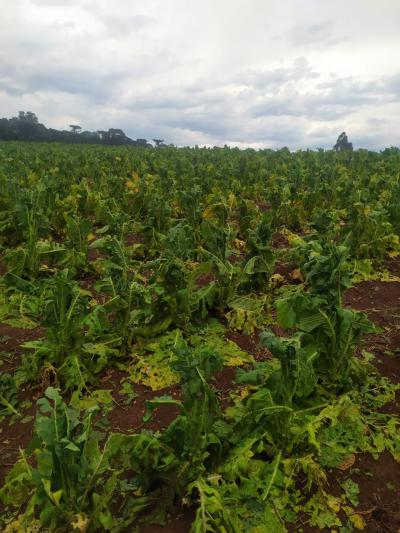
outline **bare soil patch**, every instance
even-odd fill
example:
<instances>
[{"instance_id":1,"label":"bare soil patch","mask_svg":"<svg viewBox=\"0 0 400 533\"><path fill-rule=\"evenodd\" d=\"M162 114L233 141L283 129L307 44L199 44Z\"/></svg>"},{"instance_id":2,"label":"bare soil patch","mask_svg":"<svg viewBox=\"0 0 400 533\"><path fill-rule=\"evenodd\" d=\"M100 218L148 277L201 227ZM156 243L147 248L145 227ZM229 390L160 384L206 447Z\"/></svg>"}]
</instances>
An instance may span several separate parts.
<instances>
[{"instance_id":1,"label":"bare soil patch","mask_svg":"<svg viewBox=\"0 0 400 533\"><path fill-rule=\"evenodd\" d=\"M329 493L340 497L344 492L341 483L349 478L358 484L360 490L359 499L360 503L356 508L356 513L363 518L365 525L363 532L368 533L398 533L400 529L400 464L395 461L389 452L385 452L375 461L372 456L367 454L357 454L355 463L349 471L343 472L337 469L328 472L328 481L325 489ZM299 520L294 524L287 525L290 533L330 533L330 529L321 529L311 526L300 516ZM343 512L339 514L344 525L346 522L346 517Z\"/></svg>"},{"instance_id":2,"label":"bare soil patch","mask_svg":"<svg viewBox=\"0 0 400 533\"><path fill-rule=\"evenodd\" d=\"M290 247L290 244L287 237L281 233L278 232L273 235L272 240L272 247L275 249L285 249Z\"/></svg>"},{"instance_id":3,"label":"bare soil patch","mask_svg":"<svg viewBox=\"0 0 400 533\"><path fill-rule=\"evenodd\" d=\"M226 330L226 337L230 340L234 342L244 351L248 353L254 357L258 361L266 360L271 358L271 354L268 349L260 347L259 342L259 338L261 330L256 329L252 335L246 335L234 330Z\"/></svg>"},{"instance_id":4,"label":"bare soil patch","mask_svg":"<svg viewBox=\"0 0 400 533\"><path fill-rule=\"evenodd\" d=\"M40 327L32 329L26 329L14 327L0 322L0 359L1 363L0 370L2 372L12 372L20 366L20 355L22 350L20 345L25 342L38 339L44 336L45 332L45 329Z\"/></svg>"},{"instance_id":5,"label":"bare soil patch","mask_svg":"<svg viewBox=\"0 0 400 533\"><path fill-rule=\"evenodd\" d=\"M179 413L179 409L174 406L161 406L155 410L151 420L145 424L143 422L143 417L146 411L146 401L150 400L158 396L169 395L176 399L180 399L180 386L168 387L158 391L152 391L150 388L140 384L134 384L133 387L136 396L129 405L123 405L124 397L120 394L121 380L128 375L121 371L110 371L110 376L100 381L101 386L113 388L113 396L117 404L108 416L112 431L126 433L132 433L144 428L154 431L161 430L167 427L176 417Z\"/></svg>"},{"instance_id":6,"label":"bare soil patch","mask_svg":"<svg viewBox=\"0 0 400 533\"><path fill-rule=\"evenodd\" d=\"M166 525L162 526L155 525L145 526L141 526L139 530L142 533L190 533L191 525L195 518L195 512L193 509L189 509L175 515L171 517Z\"/></svg>"},{"instance_id":7,"label":"bare soil patch","mask_svg":"<svg viewBox=\"0 0 400 533\"><path fill-rule=\"evenodd\" d=\"M126 236L125 241L125 246L130 246L143 243L143 237L141 234L135 233L130 233Z\"/></svg>"}]
</instances>

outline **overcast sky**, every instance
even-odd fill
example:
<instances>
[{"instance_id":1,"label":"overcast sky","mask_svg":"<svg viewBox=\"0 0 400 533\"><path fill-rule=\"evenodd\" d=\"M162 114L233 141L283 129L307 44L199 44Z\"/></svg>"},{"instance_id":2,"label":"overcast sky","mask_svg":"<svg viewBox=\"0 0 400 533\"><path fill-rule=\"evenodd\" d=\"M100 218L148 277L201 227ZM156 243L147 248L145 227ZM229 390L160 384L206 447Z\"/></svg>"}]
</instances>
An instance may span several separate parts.
<instances>
[{"instance_id":1,"label":"overcast sky","mask_svg":"<svg viewBox=\"0 0 400 533\"><path fill-rule=\"evenodd\" d=\"M0 116L12 117L20 110L32 110L46 126L64 129L75 123L92 130L120 127L131 137L160 138L179 145L230 145L258 147L331 147L344 129L355 146L375 149L400 144L400 0L232 0L15 0L1 0L3 5L0 21Z\"/></svg>"}]
</instances>

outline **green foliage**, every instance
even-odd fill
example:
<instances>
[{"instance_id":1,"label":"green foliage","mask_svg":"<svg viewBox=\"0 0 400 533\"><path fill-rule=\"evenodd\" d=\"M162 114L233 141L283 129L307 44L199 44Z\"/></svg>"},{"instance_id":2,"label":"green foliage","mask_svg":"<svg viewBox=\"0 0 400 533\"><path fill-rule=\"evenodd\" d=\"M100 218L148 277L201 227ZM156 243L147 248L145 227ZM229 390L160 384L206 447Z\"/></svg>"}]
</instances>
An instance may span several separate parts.
<instances>
[{"instance_id":1,"label":"green foliage","mask_svg":"<svg viewBox=\"0 0 400 533\"><path fill-rule=\"evenodd\" d=\"M92 421L95 410L89 409L83 418L79 419L79 413L64 404L58 392L52 388L48 388L45 397L38 401L39 412L35 424L35 439L30 447L36 458L36 466L30 466L24 453L8 476L0 495L5 504L22 504L28 496L28 501L25 512L19 518L21 526L38 517L42 525L54 530L61 526L72 528L78 521L94 532L99 526L105 530L111 530L114 523L109 507L116 483L116 473L111 470L110 460L118 448L118 443L122 437L113 434L100 448L101 435L92 430ZM104 478L106 473L111 474L105 482Z\"/></svg>"},{"instance_id":2,"label":"green foliage","mask_svg":"<svg viewBox=\"0 0 400 533\"><path fill-rule=\"evenodd\" d=\"M191 349L182 341L175 347L175 358L171 364L172 369L180 376L182 393L182 414L176 418L163 434L160 440L173 449L177 456L188 461L190 465L191 475L195 475L195 470L204 468L203 461L209 454L207 448L211 446L215 449L215 453L220 445L213 431L214 424L221 414L219 404L214 389L208 384L214 372L222 368L222 358L207 347ZM159 400L150 400L147 404L149 408L153 408Z\"/></svg>"},{"instance_id":3,"label":"green foliage","mask_svg":"<svg viewBox=\"0 0 400 533\"><path fill-rule=\"evenodd\" d=\"M361 202L357 202L352 207L348 228L348 238L351 251L354 257L359 259L374 258L383 259L388 251L397 251L400 249L399 236L394 233L392 225L388 219L383 206L379 204L372 207Z\"/></svg>"},{"instance_id":4,"label":"green foliage","mask_svg":"<svg viewBox=\"0 0 400 533\"><path fill-rule=\"evenodd\" d=\"M18 390L13 376L7 373L0 373L0 419L7 415L12 415L16 416L20 418L21 416L16 407L18 400Z\"/></svg>"},{"instance_id":5,"label":"green foliage","mask_svg":"<svg viewBox=\"0 0 400 533\"><path fill-rule=\"evenodd\" d=\"M275 356L295 350L294 345L298 344L297 352L310 354L310 368L316 373L317 379L322 379L326 386L351 388L351 382L361 379L362 369L354 357L355 347L362 334L375 331L373 326L364 314L342 307L342 291L350 285L346 267L347 249L342 246L336 246L331 243L325 244L325 251L319 243L312 242L305 248L308 254L302 267L309 286L309 292L299 291L292 291L285 297L277 301L277 315L280 325L297 331L292 341L271 340L266 341ZM282 348L284 343L288 344L286 351Z\"/></svg>"},{"instance_id":6,"label":"green foliage","mask_svg":"<svg viewBox=\"0 0 400 533\"><path fill-rule=\"evenodd\" d=\"M291 295L277 302L279 323L284 327L298 329L293 340L309 353L315 353L313 366L317 369L320 379L334 387L344 387L351 386L349 380L359 380L362 375L362 370L354 356L355 347L362 334L374 332L374 328L365 315L336 305L329 305L326 299L306 293L292 293Z\"/></svg>"},{"instance_id":7,"label":"green foliage","mask_svg":"<svg viewBox=\"0 0 400 533\"><path fill-rule=\"evenodd\" d=\"M340 305L342 292L351 286L351 283L347 261L349 257L349 251L347 247L343 245L338 245L329 240L321 239L323 240L312 240L299 245L297 251L302 260L301 268L305 276L305 280L309 286L312 293L316 295L321 294L328 298L330 302L334 300Z\"/></svg>"},{"instance_id":8,"label":"green foliage","mask_svg":"<svg viewBox=\"0 0 400 533\"><path fill-rule=\"evenodd\" d=\"M397 280L377 262L398 254L400 152L392 149L377 153L361 150L350 153L222 149L103 147L10 144L0 146L0 316L2 323L21 328L44 327L43 338L26 342L23 362L13 375L4 372L0 378L0 415L12 422L24 416L24 405L18 401L18 389L24 381L45 388L48 375L63 387L60 392L50 388L39 402L33 442L13 468L0 492L6 511L1 519L7 531L51 530L58 531L134 530L142 522L163 523L170 513L191 505L197 508L192 530L238 532L283 531L302 511L315 527L349 530L362 524L362 516L354 512L358 497L357 486L347 480L339 497L328 493L326 469L344 465L359 451L378 457L385 449L398 459L400 447L398 417L383 413L382 406L394 400L396 387L376 374L365 356L356 356L363 334L375 331L365 315L343 307L343 293L354 280ZM114 408L130 411L140 388L134 382L159 391L174 384L173 394L148 399L142 429L126 434L98 434L93 425L95 418L105 427L104 413ZM275 304L277 325L287 330L283 338L266 331L260 338L265 350L252 357L227 338L225 327L237 330L238 343L253 346L259 330L273 325ZM157 427L158 407L178 414L166 428L153 431L144 428ZM222 366L241 366L232 387L226 383L232 372ZM122 390L114 394L114 379L122 376ZM69 407L60 398L65 392L72 397ZM217 392L214 380L217 375L224 389Z\"/></svg>"}]
</instances>

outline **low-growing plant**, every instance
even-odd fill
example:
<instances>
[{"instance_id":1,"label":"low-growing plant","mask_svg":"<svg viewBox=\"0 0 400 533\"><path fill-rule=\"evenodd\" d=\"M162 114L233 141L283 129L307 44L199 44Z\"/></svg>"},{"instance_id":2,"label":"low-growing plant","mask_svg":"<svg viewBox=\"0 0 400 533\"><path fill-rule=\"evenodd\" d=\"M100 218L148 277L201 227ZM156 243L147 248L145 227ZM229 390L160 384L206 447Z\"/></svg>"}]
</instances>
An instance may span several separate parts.
<instances>
[{"instance_id":1,"label":"low-growing plant","mask_svg":"<svg viewBox=\"0 0 400 533\"><path fill-rule=\"evenodd\" d=\"M52 388L48 388L43 398L38 401L39 410L35 423L35 437L28 452L21 452L21 457L7 477L6 482L0 493L1 499L6 506L18 506L22 510L17 520L20 531L29 526L30 522L38 519L41 526L56 531L95 531L99 528L108 531L113 529L116 523L112 516L110 505L117 481L118 471L113 470L111 461L117 450L123 435L112 434L101 446L102 435L93 429L93 419L97 409L89 409L84 417L80 417L78 412L64 404L58 391ZM34 458L34 465L29 459Z\"/></svg>"}]
</instances>

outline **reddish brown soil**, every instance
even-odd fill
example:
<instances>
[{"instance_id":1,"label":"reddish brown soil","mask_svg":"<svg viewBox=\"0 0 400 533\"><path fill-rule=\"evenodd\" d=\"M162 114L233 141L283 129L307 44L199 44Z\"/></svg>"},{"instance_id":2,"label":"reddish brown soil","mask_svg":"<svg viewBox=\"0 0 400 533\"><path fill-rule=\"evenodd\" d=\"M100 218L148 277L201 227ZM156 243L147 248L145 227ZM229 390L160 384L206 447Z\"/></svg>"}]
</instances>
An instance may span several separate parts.
<instances>
[{"instance_id":1,"label":"reddish brown soil","mask_svg":"<svg viewBox=\"0 0 400 533\"><path fill-rule=\"evenodd\" d=\"M244 260L245 257L244 254L234 254L229 256L228 261L233 265L239 264L240 262Z\"/></svg>"},{"instance_id":2,"label":"reddish brown soil","mask_svg":"<svg viewBox=\"0 0 400 533\"><path fill-rule=\"evenodd\" d=\"M272 247L275 249L285 249L290 247L290 245L288 240L286 236L278 232L273 235L272 242Z\"/></svg>"},{"instance_id":3,"label":"reddish brown soil","mask_svg":"<svg viewBox=\"0 0 400 533\"><path fill-rule=\"evenodd\" d=\"M360 485L360 503L358 510L366 514L363 515L367 523L366 532L375 533L381 532L394 533L400 531L400 466L387 451L380 456L379 460L374 460L371 455L364 454L357 457L353 470L356 472L350 477Z\"/></svg>"},{"instance_id":4,"label":"reddish brown soil","mask_svg":"<svg viewBox=\"0 0 400 533\"><path fill-rule=\"evenodd\" d=\"M395 311L400 309L400 282L387 282L363 281L345 292L344 303L355 309L367 312L377 312L389 309Z\"/></svg>"},{"instance_id":5,"label":"reddish brown soil","mask_svg":"<svg viewBox=\"0 0 400 533\"><path fill-rule=\"evenodd\" d=\"M100 382L101 387L113 389L113 395L117 404L115 408L109 413L108 418L110 422L112 431L126 433L134 432L144 428L155 431L166 428L176 417L179 413L179 408L174 406L161 406L155 410L150 421L144 424L142 420L146 410L146 406L145 402L158 396L169 395L176 399L180 399L180 386L169 387L158 391L152 391L150 388L140 384L136 384L132 387L137 396L129 405L125 406L123 404L124 397L120 394L121 382L128 375L120 371L110 371Z\"/></svg>"},{"instance_id":6,"label":"reddish brown soil","mask_svg":"<svg viewBox=\"0 0 400 533\"><path fill-rule=\"evenodd\" d=\"M116 405L108 416L112 431L126 433L138 431L143 428L154 431L162 430L167 427L178 415L180 411L178 407L172 406L161 406L155 410L150 421L143 423L143 416L146 410L146 401L150 400L159 396L168 395L178 400L181 399L181 392L179 384L156 391L152 391L149 387L140 384L136 384L132 387L137 396L128 406L123 405L124 398L120 393L121 384L122 380L128 376L125 372L111 370L100 382L101 387L112 389ZM216 373L212 385L217 389L223 409L229 402L229 395L235 389L234 380L236 372L236 367L224 367L222 370Z\"/></svg>"},{"instance_id":7,"label":"reddish brown soil","mask_svg":"<svg viewBox=\"0 0 400 533\"><path fill-rule=\"evenodd\" d=\"M19 449L25 449L30 442L33 436L34 417L36 409L35 401L30 406L21 412L22 418L16 419L14 423L10 423L11 419L9 416L0 423L0 488L3 484L6 476L18 458L20 453ZM20 398L22 402L31 400L31 390L25 389L20 393ZM31 418L24 423L20 421L27 416Z\"/></svg>"},{"instance_id":8,"label":"reddish brown soil","mask_svg":"<svg viewBox=\"0 0 400 533\"><path fill-rule=\"evenodd\" d=\"M29 443L33 435L33 418L27 422L23 423L21 421L25 416L33 417L35 412L35 402L32 401L34 394L34 388L26 387L20 391L20 401L25 402L30 401L33 403L26 409L17 408L21 414L21 418L16 418L6 417L0 424L0 487L1 487L8 472L18 458L20 448L24 449ZM37 328L30 330L13 327L6 324L0 324L0 359L1 363L0 372L5 372L12 373L20 366L21 350L20 344L29 340L35 340L44 336L45 332L44 328Z\"/></svg>"},{"instance_id":9,"label":"reddish brown soil","mask_svg":"<svg viewBox=\"0 0 400 533\"><path fill-rule=\"evenodd\" d=\"M387 260L385 266L388 271L397 276L400 276L400 256L393 258Z\"/></svg>"},{"instance_id":10,"label":"reddish brown soil","mask_svg":"<svg viewBox=\"0 0 400 533\"><path fill-rule=\"evenodd\" d=\"M226 337L237 344L242 350L250 354L258 361L260 361L271 358L271 355L268 349L259 346L259 336L261 331L256 329L252 335L245 335L236 331L230 330L226 331Z\"/></svg>"},{"instance_id":11,"label":"reddish brown soil","mask_svg":"<svg viewBox=\"0 0 400 533\"><path fill-rule=\"evenodd\" d=\"M214 274L215 273L210 272L209 273L203 274L196 279L196 285L200 288L206 286L210 284L217 279L216 278Z\"/></svg>"},{"instance_id":12,"label":"reddish brown soil","mask_svg":"<svg viewBox=\"0 0 400 533\"><path fill-rule=\"evenodd\" d=\"M102 305L111 297L104 293L99 293L95 288L95 284L98 280L97 276L91 275L78 280L78 283L82 289L89 291L97 302Z\"/></svg>"},{"instance_id":13,"label":"reddish brown soil","mask_svg":"<svg viewBox=\"0 0 400 533\"><path fill-rule=\"evenodd\" d=\"M170 518L169 522L164 526L150 525L152 526L141 526L139 531L142 533L190 533L191 525L195 518L195 510L189 509L184 512Z\"/></svg>"},{"instance_id":14,"label":"reddish brown soil","mask_svg":"<svg viewBox=\"0 0 400 533\"><path fill-rule=\"evenodd\" d=\"M357 510L365 520L366 526L363 531L367 533L398 533L400 529L400 464L394 460L390 453L385 452L376 461L368 454L359 454L354 465L347 471L343 472L336 469L329 473L327 491L335 495L340 495L344 492L339 483L350 478L358 484L360 489L359 503ZM362 282L347 291L344 296L344 301L347 306L365 312L374 323L383 330L377 334L367 335L364 340L364 348L375 355L373 363L381 373L396 383L400 383L400 356L394 354L400 350L400 283L394 282ZM311 527L300 518L298 522L288 527L290 533L319 533L320 529ZM399 415L399 403L394 402L381 410L394 415Z\"/></svg>"},{"instance_id":15,"label":"reddish brown soil","mask_svg":"<svg viewBox=\"0 0 400 533\"><path fill-rule=\"evenodd\" d=\"M143 237L141 234L135 233L130 233L126 236L125 241L125 246L131 246L137 244L139 244L143 242Z\"/></svg>"},{"instance_id":16,"label":"reddish brown soil","mask_svg":"<svg viewBox=\"0 0 400 533\"><path fill-rule=\"evenodd\" d=\"M400 383L400 283L396 282L362 282L347 291L344 297L344 301L348 306L366 313L370 319L381 331L377 334L371 334L365 337L365 341L366 349L375 355L374 363L382 374L386 376L396 383Z\"/></svg>"},{"instance_id":17,"label":"reddish brown soil","mask_svg":"<svg viewBox=\"0 0 400 533\"><path fill-rule=\"evenodd\" d=\"M7 269L6 265L2 262L4 261L0 261L0 276L2 276L7 273Z\"/></svg>"},{"instance_id":18,"label":"reddish brown soil","mask_svg":"<svg viewBox=\"0 0 400 533\"><path fill-rule=\"evenodd\" d=\"M223 369L215 374L212 384L218 391L222 409L224 409L229 405L230 401L230 394L236 387L234 381L237 369L236 367L224 367Z\"/></svg>"},{"instance_id":19,"label":"reddish brown soil","mask_svg":"<svg viewBox=\"0 0 400 533\"><path fill-rule=\"evenodd\" d=\"M364 454L357 456L355 464L348 473L336 471L329 478L332 485L349 476L360 485L360 504L357 509L362 515L366 522L365 533L398 533L400 529L400 464L386 451L376 461L370 455ZM382 329L380 333L367 336L365 340L366 349L374 354L375 358L372 362L379 370L384 375L396 383L400 383L400 305L400 283L394 282L362 282L346 292L344 300L348 306L365 312L374 323ZM394 403L389 406L385 406L384 411L400 415L399 404Z\"/></svg>"},{"instance_id":20,"label":"reddish brown soil","mask_svg":"<svg viewBox=\"0 0 400 533\"><path fill-rule=\"evenodd\" d=\"M20 344L32 340L36 340L44 336L45 332L44 328L37 328L28 330L11 326L6 324L0 323L0 359L1 363L0 370L2 372L11 372L20 366L20 357L21 351Z\"/></svg>"},{"instance_id":21,"label":"reddish brown soil","mask_svg":"<svg viewBox=\"0 0 400 533\"><path fill-rule=\"evenodd\" d=\"M275 265L274 274L278 274L284 278L284 284L292 284L296 282L296 281L299 282L301 280L293 280L293 276L292 274L296 267L296 265L295 264L291 262L277 261Z\"/></svg>"},{"instance_id":22,"label":"reddish brown soil","mask_svg":"<svg viewBox=\"0 0 400 533\"><path fill-rule=\"evenodd\" d=\"M340 483L350 478L358 484L360 490L359 499L359 504L356 508L356 512L361 515L365 523L364 533L398 533L400 529L400 466L388 452L384 452L377 461L369 454L359 454L353 466L347 471L343 472L337 469L329 471L327 484L324 488L327 492L339 497L345 493ZM301 516L296 523L288 526L289 533L320 533L321 529L308 525ZM339 514L344 525L346 522L346 517L344 513ZM324 532L328 533L330 529L325 529Z\"/></svg>"},{"instance_id":23,"label":"reddish brown soil","mask_svg":"<svg viewBox=\"0 0 400 533\"><path fill-rule=\"evenodd\" d=\"M107 257L107 256L103 251L94 249L89 249L87 254L87 258L88 262L92 262L98 259L103 259Z\"/></svg>"},{"instance_id":24,"label":"reddish brown soil","mask_svg":"<svg viewBox=\"0 0 400 533\"><path fill-rule=\"evenodd\" d=\"M260 211L264 212L269 210L272 209L273 206L272 205L270 202L256 202L257 207L261 210Z\"/></svg>"},{"instance_id":25,"label":"reddish brown soil","mask_svg":"<svg viewBox=\"0 0 400 533\"><path fill-rule=\"evenodd\" d=\"M91 274L86 276L85 276L78 280L77 281L80 286L80 287L93 293L95 290L94 286L98 279L96 275Z\"/></svg>"}]
</instances>

